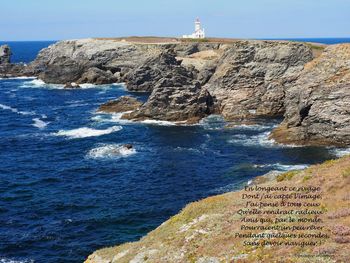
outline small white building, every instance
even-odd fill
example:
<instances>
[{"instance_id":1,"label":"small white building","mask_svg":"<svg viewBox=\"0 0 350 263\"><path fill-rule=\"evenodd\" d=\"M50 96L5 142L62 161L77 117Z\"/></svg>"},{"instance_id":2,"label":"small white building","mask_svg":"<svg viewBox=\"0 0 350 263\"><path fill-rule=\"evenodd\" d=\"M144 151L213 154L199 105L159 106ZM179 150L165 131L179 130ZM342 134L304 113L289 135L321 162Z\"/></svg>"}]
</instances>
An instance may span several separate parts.
<instances>
[{"instance_id":1,"label":"small white building","mask_svg":"<svg viewBox=\"0 0 350 263\"><path fill-rule=\"evenodd\" d=\"M183 35L183 38L190 38L201 39L205 38L205 32L204 27L202 30L201 25L201 23L198 17L195 22L195 32L193 34L189 35Z\"/></svg>"}]
</instances>

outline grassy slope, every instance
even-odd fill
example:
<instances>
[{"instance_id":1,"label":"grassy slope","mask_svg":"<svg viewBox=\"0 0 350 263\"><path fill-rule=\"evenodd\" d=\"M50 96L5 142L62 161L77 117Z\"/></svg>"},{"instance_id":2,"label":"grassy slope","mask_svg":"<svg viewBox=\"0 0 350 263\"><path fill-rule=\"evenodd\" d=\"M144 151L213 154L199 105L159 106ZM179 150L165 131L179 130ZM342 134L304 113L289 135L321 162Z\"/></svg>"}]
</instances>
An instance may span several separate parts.
<instances>
[{"instance_id":1,"label":"grassy slope","mask_svg":"<svg viewBox=\"0 0 350 263\"><path fill-rule=\"evenodd\" d=\"M325 233L330 235L330 239L324 239L322 245L314 248L280 247L265 247L261 248L244 247L241 239L234 236L241 226L240 217L236 212L246 203L241 199L242 191L229 193L208 198L188 205L178 214L171 218L139 241L97 251L88 258L87 262L129 262L135 260L134 262L234 262L256 262L350 262L350 156L335 160L328 161L320 165L315 165L305 170L296 172L289 172L270 181L263 177L258 178L255 182L261 186L280 186L284 185L307 186L321 186L323 191L322 208L327 212L320 217L324 220ZM322 253L330 254L330 257L302 258L294 256L301 253L316 255ZM204 259L210 259L218 261L199 261Z\"/></svg>"}]
</instances>

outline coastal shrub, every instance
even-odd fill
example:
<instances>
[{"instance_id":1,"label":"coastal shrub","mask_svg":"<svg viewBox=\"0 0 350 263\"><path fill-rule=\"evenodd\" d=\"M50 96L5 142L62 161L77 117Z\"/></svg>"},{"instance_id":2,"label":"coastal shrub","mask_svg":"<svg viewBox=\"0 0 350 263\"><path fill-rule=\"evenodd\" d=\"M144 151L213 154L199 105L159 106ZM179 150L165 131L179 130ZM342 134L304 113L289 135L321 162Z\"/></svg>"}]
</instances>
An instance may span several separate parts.
<instances>
[{"instance_id":1,"label":"coastal shrub","mask_svg":"<svg viewBox=\"0 0 350 263\"><path fill-rule=\"evenodd\" d=\"M291 180L295 175L299 173L300 172L296 170L292 170L294 171L291 171L278 175L276 179L278 181L276 182L281 182L285 180Z\"/></svg>"},{"instance_id":2,"label":"coastal shrub","mask_svg":"<svg viewBox=\"0 0 350 263\"><path fill-rule=\"evenodd\" d=\"M313 177L310 175L306 175L304 176L302 182L303 180L303 183L311 179Z\"/></svg>"},{"instance_id":3,"label":"coastal shrub","mask_svg":"<svg viewBox=\"0 0 350 263\"><path fill-rule=\"evenodd\" d=\"M325 48L325 46L320 45L316 45L309 43L311 44L307 44L311 49L316 50L323 51Z\"/></svg>"},{"instance_id":4,"label":"coastal shrub","mask_svg":"<svg viewBox=\"0 0 350 263\"><path fill-rule=\"evenodd\" d=\"M346 168L345 170L343 170L342 174L343 178L347 178L350 177L350 167Z\"/></svg>"}]
</instances>

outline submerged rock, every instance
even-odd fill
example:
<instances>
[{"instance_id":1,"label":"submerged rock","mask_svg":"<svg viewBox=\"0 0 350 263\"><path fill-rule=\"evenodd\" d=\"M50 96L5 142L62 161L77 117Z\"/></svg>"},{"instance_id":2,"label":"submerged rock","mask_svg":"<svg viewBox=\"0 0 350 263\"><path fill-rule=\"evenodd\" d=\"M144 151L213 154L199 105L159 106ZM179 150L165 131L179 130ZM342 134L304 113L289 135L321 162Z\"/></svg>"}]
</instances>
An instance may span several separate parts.
<instances>
[{"instance_id":1,"label":"submerged rock","mask_svg":"<svg viewBox=\"0 0 350 263\"><path fill-rule=\"evenodd\" d=\"M128 96L122 96L115 100L113 100L101 105L98 110L99 111L111 113L116 113L130 111L137 110L143 103L137 100L136 98Z\"/></svg>"},{"instance_id":2,"label":"submerged rock","mask_svg":"<svg viewBox=\"0 0 350 263\"><path fill-rule=\"evenodd\" d=\"M342 44L327 47L321 56L306 65L304 70L293 86L286 90L286 109L285 118L282 124L273 132L272 137L282 143L302 144L325 145L350 145L350 48L350 44Z\"/></svg>"},{"instance_id":3,"label":"submerged rock","mask_svg":"<svg viewBox=\"0 0 350 263\"><path fill-rule=\"evenodd\" d=\"M189 123L196 123L202 118L207 116L215 112L215 100L206 89L201 88L200 84L198 83L194 85L175 87L163 87L159 86L154 89L147 102L140 107L140 109L123 116L124 118L141 120L148 119L171 121L177 122L181 121L185 121Z\"/></svg>"}]
</instances>

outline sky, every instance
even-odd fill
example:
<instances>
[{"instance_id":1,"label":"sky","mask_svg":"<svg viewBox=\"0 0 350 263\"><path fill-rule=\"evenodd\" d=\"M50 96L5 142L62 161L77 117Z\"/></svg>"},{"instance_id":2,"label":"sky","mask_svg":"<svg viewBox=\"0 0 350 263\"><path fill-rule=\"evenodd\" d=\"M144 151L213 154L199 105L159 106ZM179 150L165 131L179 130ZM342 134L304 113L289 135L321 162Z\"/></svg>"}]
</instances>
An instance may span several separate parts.
<instances>
[{"instance_id":1,"label":"sky","mask_svg":"<svg viewBox=\"0 0 350 263\"><path fill-rule=\"evenodd\" d=\"M205 29L208 37L253 38L308 38L331 37L350 37L350 0L146 0L21 0L0 0L1 13L0 18L0 40L57 40L96 37L147 36L164 36L175 37L193 33L193 23L196 17L200 18Z\"/></svg>"}]
</instances>

